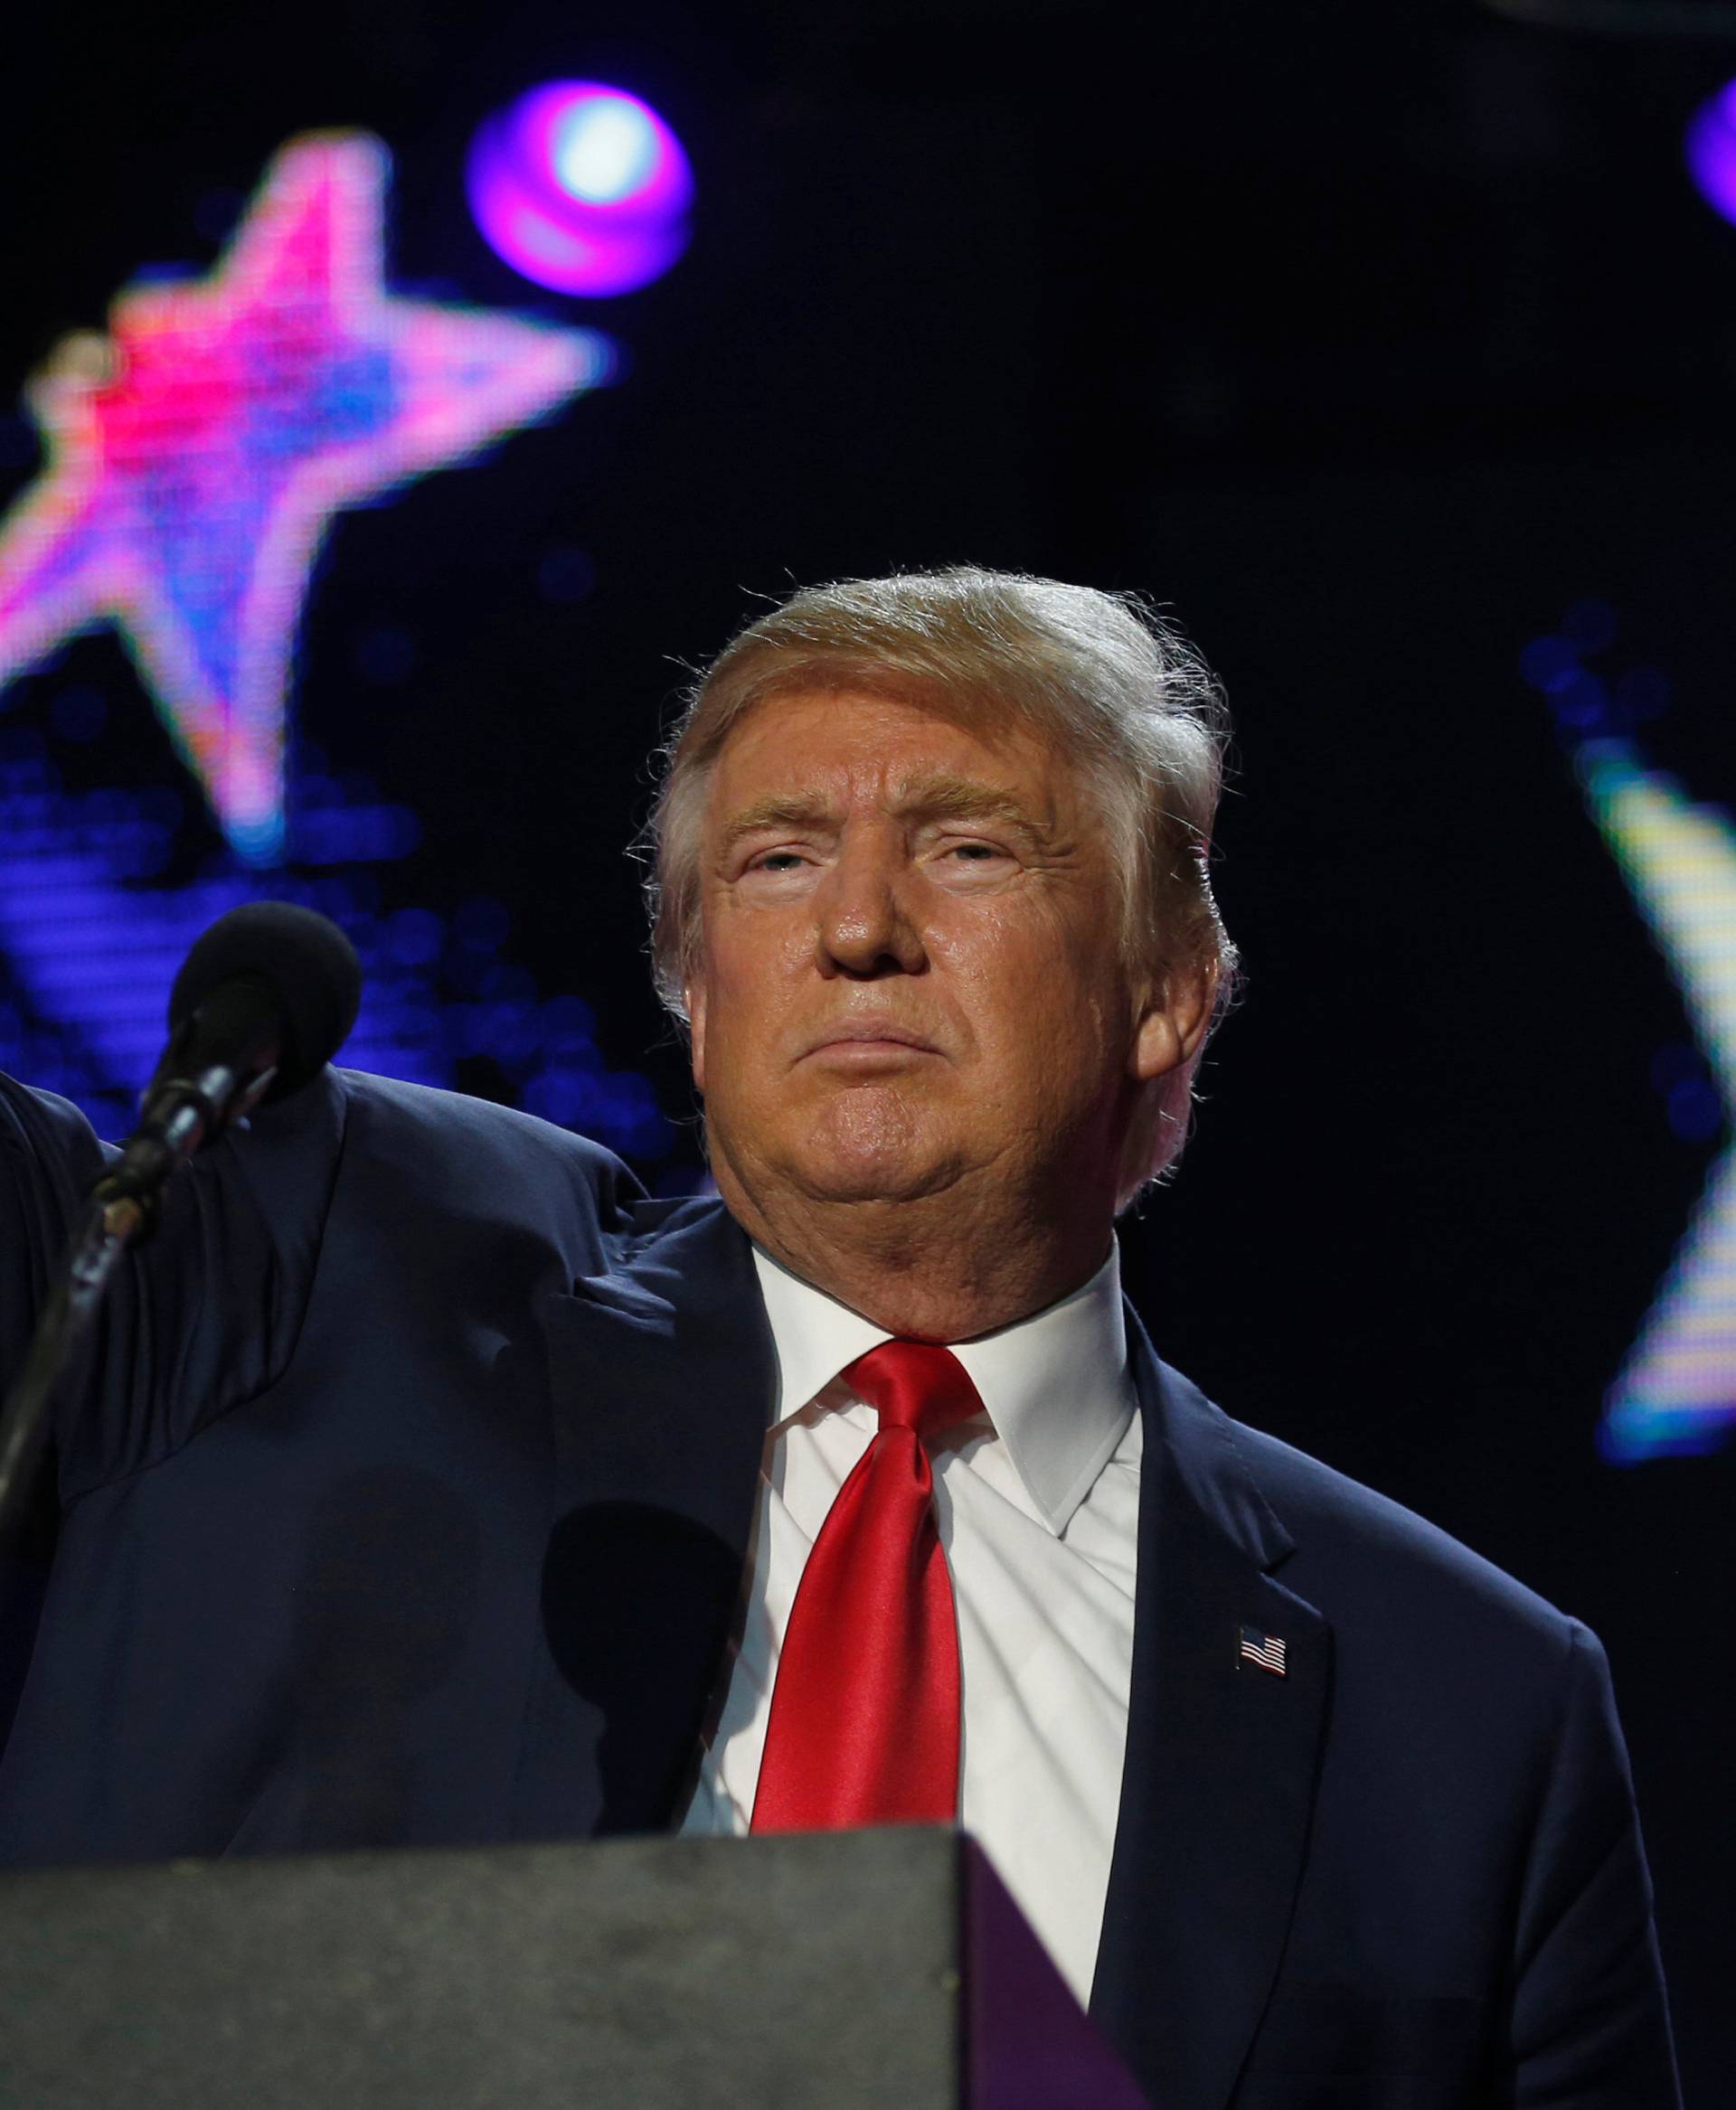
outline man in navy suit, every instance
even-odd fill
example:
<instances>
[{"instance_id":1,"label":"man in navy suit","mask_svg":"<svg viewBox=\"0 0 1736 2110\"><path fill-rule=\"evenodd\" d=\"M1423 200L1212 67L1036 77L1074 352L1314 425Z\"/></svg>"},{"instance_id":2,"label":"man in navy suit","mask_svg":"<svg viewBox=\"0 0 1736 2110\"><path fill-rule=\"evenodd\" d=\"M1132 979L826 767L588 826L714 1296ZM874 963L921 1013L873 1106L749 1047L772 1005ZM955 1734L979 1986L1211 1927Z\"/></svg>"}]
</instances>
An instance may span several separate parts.
<instances>
[{"instance_id":1,"label":"man in navy suit","mask_svg":"<svg viewBox=\"0 0 1736 2110\"><path fill-rule=\"evenodd\" d=\"M1165 2110L1512 2105L1663 2110L1677 2101L1638 1826L1601 1652L1586 1631L1412 1516L1222 1413L1155 1357L1116 1286L1113 1217L1180 1147L1195 1064L1233 967L1206 875L1222 730L1211 679L1169 631L1108 597L1042 581L960 571L818 589L750 626L702 682L676 745L656 818L658 980L689 1022L720 1200L647 1204L605 1153L520 1116L375 1079L332 1073L201 1160L116 1296L90 1394L55 1435L61 1533L41 1627L0 1776L0 1853L34 1862L749 1826L790 1609L833 1496L874 1442L873 1413L847 1374L889 1341L947 1344L980 1409L928 1444L963 1667L959 1816L983 1837L1066 1975ZM14 1362L98 1145L71 1107L12 1087L0 1100L0 1352Z\"/></svg>"}]
</instances>

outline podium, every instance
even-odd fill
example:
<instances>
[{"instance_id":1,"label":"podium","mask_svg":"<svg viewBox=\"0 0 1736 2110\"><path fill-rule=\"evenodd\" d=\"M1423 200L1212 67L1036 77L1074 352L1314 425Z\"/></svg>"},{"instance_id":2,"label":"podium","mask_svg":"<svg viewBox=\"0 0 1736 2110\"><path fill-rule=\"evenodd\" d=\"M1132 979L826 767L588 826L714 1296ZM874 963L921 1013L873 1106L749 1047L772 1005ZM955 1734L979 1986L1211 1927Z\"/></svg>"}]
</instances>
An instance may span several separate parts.
<instances>
[{"instance_id":1,"label":"podium","mask_svg":"<svg viewBox=\"0 0 1736 2110\"><path fill-rule=\"evenodd\" d=\"M947 1830L908 1829L736 1840L646 1838L481 1850L401 1851L14 1873L0 1878L0 2105L14 2110L1146 2110L1146 2099L1082 2014L975 1843Z\"/></svg>"}]
</instances>

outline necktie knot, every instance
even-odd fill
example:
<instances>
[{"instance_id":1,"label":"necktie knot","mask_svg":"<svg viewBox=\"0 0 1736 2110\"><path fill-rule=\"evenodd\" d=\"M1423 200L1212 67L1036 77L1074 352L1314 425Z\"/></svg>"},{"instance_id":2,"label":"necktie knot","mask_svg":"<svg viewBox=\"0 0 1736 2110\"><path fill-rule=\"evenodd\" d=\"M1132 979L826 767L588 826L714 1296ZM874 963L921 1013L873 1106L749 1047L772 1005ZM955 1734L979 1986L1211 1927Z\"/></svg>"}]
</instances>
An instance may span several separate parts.
<instances>
[{"instance_id":1,"label":"necktie knot","mask_svg":"<svg viewBox=\"0 0 1736 2110\"><path fill-rule=\"evenodd\" d=\"M895 1339L882 1343L851 1363L842 1374L854 1393L878 1413L882 1429L907 1428L924 1440L981 1412L982 1403L973 1382L955 1355L946 1347L920 1342Z\"/></svg>"}]
</instances>

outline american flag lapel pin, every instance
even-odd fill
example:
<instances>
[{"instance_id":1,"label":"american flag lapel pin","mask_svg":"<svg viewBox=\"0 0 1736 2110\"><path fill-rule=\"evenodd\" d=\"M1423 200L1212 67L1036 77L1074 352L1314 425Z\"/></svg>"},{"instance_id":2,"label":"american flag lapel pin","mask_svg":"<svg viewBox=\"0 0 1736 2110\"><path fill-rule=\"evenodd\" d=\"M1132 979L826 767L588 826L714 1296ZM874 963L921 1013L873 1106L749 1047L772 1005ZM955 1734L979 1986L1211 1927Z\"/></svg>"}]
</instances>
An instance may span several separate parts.
<instances>
[{"instance_id":1,"label":"american flag lapel pin","mask_svg":"<svg viewBox=\"0 0 1736 2110\"><path fill-rule=\"evenodd\" d=\"M1242 1624L1239 1630L1238 1665L1250 1663L1280 1679L1287 1676L1287 1644L1282 1638L1264 1634L1253 1626Z\"/></svg>"}]
</instances>

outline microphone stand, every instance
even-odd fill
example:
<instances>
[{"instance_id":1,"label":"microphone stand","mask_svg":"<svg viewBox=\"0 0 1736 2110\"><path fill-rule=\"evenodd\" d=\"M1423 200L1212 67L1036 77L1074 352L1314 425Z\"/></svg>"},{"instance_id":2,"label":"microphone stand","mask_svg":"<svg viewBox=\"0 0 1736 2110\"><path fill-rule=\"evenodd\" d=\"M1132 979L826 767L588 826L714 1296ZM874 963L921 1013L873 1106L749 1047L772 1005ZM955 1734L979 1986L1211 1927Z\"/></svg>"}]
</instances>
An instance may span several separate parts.
<instances>
[{"instance_id":1,"label":"microphone stand","mask_svg":"<svg viewBox=\"0 0 1736 2110\"><path fill-rule=\"evenodd\" d=\"M156 1229L165 1187L218 1126L244 1115L267 1090L277 1075L273 1045L270 1066L259 1072L247 1060L210 1065L193 1077L171 1077L154 1084L146 1096L143 1123L90 1192L82 1218L40 1316L21 1371L0 1409L0 1554L16 1539L26 1521L53 1408L62 1387L83 1362L108 1286L127 1248L148 1239Z\"/></svg>"},{"instance_id":2,"label":"microphone stand","mask_svg":"<svg viewBox=\"0 0 1736 2110\"><path fill-rule=\"evenodd\" d=\"M120 1258L146 1220L140 1203L123 1198L106 1204L90 1203L41 1314L24 1362L0 1413L0 1552L9 1547L27 1516L43 1444L60 1385L90 1337L107 1284Z\"/></svg>"}]
</instances>

